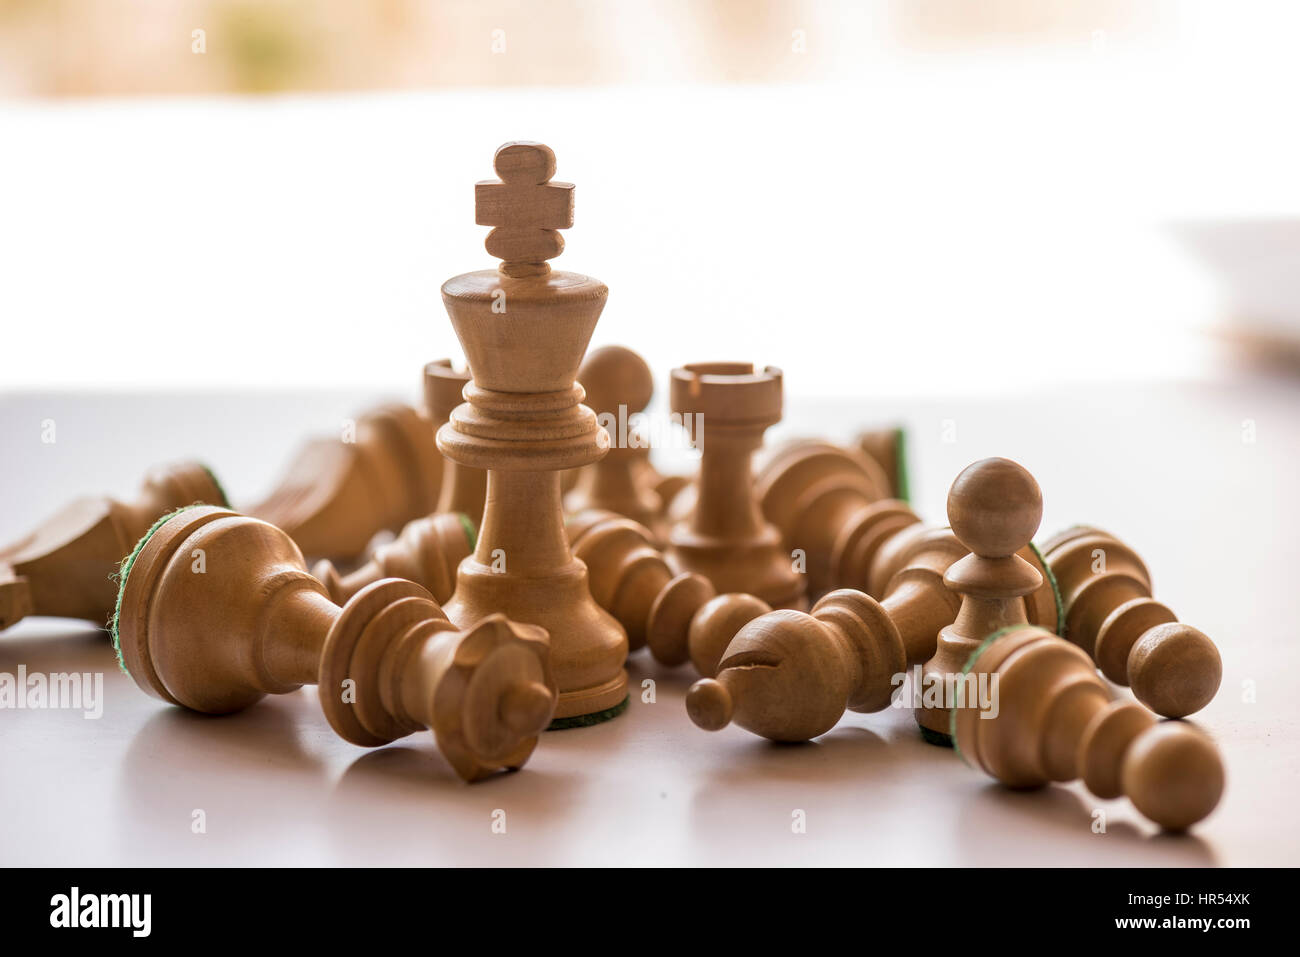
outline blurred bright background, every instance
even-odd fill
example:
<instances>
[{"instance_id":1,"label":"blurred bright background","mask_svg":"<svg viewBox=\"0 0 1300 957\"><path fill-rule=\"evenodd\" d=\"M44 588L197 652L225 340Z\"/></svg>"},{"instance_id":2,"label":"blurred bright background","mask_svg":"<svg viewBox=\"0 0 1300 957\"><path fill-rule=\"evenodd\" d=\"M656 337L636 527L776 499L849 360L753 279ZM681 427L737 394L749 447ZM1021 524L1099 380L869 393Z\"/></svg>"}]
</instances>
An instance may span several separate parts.
<instances>
[{"instance_id":1,"label":"blurred bright background","mask_svg":"<svg viewBox=\"0 0 1300 957\"><path fill-rule=\"evenodd\" d=\"M1203 380L1242 374L1244 356L1294 370L1300 348L1299 3L1243 0L866 0L645 0L514 3L497 0L0 0L0 389L348 388L415 396L423 361L459 352L438 295L450 275L492 265L473 215L473 182L490 176L493 149L508 139L541 139L557 151L560 179L577 183L577 218L558 266L602 278L612 295L593 344L620 342L643 352L661 376L680 362L736 358L785 367L790 396L966 394L1076 381Z\"/></svg>"}]
</instances>

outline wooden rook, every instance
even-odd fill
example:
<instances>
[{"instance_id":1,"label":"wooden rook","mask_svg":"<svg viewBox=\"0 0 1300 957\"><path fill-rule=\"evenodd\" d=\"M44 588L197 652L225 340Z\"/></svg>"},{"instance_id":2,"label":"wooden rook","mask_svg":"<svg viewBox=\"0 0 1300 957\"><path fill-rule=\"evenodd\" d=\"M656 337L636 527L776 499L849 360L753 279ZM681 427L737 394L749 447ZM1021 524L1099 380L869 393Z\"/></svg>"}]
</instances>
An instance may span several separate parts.
<instances>
[{"instance_id":1,"label":"wooden rook","mask_svg":"<svg viewBox=\"0 0 1300 957\"><path fill-rule=\"evenodd\" d=\"M747 592L777 608L806 608L805 576L795 571L793 556L786 550L779 530L762 516L752 481L752 455L761 445L764 432L781 419L783 392L781 370L769 367L757 372L751 364L724 362L694 364L673 370L671 380L671 408L681 416L692 441L701 451L697 496L690 514L671 529L667 554L670 564L679 572L691 571L709 579L719 592Z\"/></svg>"},{"instance_id":2,"label":"wooden rook","mask_svg":"<svg viewBox=\"0 0 1300 957\"><path fill-rule=\"evenodd\" d=\"M514 620L539 624L552 635L551 663L560 693L555 727L589 723L619 714L627 701L627 637L621 626L591 596L586 565L572 556L564 532L560 472L593 463L604 457L610 443L576 382L577 370L609 292L602 282L572 272L553 272L548 262L564 248L558 231L573 222L573 186L549 182L556 166L552 150L538 143L507 143L496 152L495 167L500 180L477 184L477 222L495 227L485 241L489 253L503 260L498 268L455 276L442 286L443 299L473 375L463 392L467 401L456 408L437 436L443 454L460 465L487 470L486 504L475 552L460 564L455 593L445 608L449 618L465 628L499 611Z\"/></svg>"}]
</instances>

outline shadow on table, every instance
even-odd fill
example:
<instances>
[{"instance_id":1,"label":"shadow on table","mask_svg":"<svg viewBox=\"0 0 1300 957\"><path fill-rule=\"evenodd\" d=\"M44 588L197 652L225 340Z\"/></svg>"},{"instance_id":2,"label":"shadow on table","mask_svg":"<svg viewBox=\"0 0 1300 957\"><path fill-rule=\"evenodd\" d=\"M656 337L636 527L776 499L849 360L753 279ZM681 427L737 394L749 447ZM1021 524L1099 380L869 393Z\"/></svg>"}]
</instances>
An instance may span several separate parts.
<instances>
[{"instance_id":1,"label":"shadow on table","mask_svg":"<svg viewBox=\"0 0 1300 957\"><path fill-rule=\"evenodd\" d=\"M1180 834L1166 833L1143 820L1126 800L1100 801L1073 787L1053 785L1031 790L1012 790L991 781L972 791L957 821L953 842L964 865L1048 866L1212 866L1217 863L1212 848L1193 831Z\"/></svg>"},{"instance_id":2,"label":"shadow on table","mask_svg":"<svg viewBox=\"0 0 1300 957\"><path fill-rule=\"evenodd\" d=\"M295 835L314 829L312 820L319 818L328 776L321 760L304 748L296 713L302 703L271 697L241 712L222 716L204 715L160 703L158 713L149 718L130 741L118 779L120 837L135 859L157 857L175 860L179 851L192 863L239 861L240 847L251 848L257 862L266 862L268 849L293 844Z\"/></svg>"}]
</instances>

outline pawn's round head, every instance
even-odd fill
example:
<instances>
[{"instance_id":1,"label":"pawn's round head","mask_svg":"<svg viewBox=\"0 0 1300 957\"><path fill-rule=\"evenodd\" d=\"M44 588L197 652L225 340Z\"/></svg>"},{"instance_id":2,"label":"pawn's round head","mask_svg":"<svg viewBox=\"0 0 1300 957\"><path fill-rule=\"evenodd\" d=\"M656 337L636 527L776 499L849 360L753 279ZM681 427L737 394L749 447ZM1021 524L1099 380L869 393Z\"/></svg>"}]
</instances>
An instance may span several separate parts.
<instances>
[{"instance_id":1,"label":"pawn's round head","mask_svg":"<svg viewBox=\"0 0 1300 957\"><path fill-rule=\"evenodd\" d=\"M1169 831L1181 831L1203 819L1217 806L1223 792L1225 773L1219 753L1209 738L1187 725L1174 721L1163 723L1140 735L1133 743L1124 757L1121 775L1124 791L1142 814Z\"/></svg>"},{"instance_id":2,"label":"pawn's round head","mask_svg":"<svg viewBox=\"0 0 1300 957\"><path fill-rule=\"evenodd\" d=\"M1138 700L1156 713L1171 718L1183 717L1199 711L1213 699L1219 687L1222 674L1222 662L1214 643L1198 629L1179 622L1169 622L1148 629L1131 648L1127 662L1127 673L1131 688Z\"/></svg>"},{"instance_id":3,"label":"pawn's round head","mask_svg":"<svg viewBox=\"0 0 1300 957\"><path fill-rule=\"evenodd\" d=\"M598 413L617 414L620 406L625 407L628 415L644 410L650 403L654 388L653 373L644 359L632 350L621 346L613 345L594 350L588 353L579 370L578 380L586 392L585 404Z\"/></svg>"},{"instance_id":4,"label":"pawn's round head","mask_svg":"<svg viewBox=\"0 0 1300 957\"><path fill-rule=\"evenodd\" d=\"M947 501L947 514L953 531L964 545L977 555L992 558L1010 557L1030 542L1039 525L1042 515L1042 494L1037 482L1021 465L1008 459L995 457L977 461L963 470L952 484Z\"/></svg>"}]
</instances>

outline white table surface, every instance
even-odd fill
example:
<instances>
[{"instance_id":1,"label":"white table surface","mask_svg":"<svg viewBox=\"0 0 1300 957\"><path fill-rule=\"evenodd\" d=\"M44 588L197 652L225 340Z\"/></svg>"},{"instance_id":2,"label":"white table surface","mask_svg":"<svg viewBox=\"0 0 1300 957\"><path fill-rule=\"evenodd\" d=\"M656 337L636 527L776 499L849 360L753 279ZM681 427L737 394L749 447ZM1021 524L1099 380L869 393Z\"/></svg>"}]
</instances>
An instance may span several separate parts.
<instances>
[{"instance_id":1,"label":"white table surface","mask_svg":"<svg viewBox=\"0 0 1300 957\"><path fill-rule=\"evenodd\" d=\"M624 717L595 727L546 734L523 771L466 786L441 761L427 733L369 752L336 739L319 712L314 689L270 699L235 717L207 718L162 705L118 671L104 633L82 623L32 619L0 635L0 671L103 671L107 705L99 721L66 711L0 711L0 863L53 865L412 864L1280 865L1300 862L1294 797L1300 784L1300 743L1294 678L1298 665L1294 571L1300 564L1295 473L1300 447L1297 385L1229 377L1216 383L1074 387L969 400L911 400L896 404L788 400L783 433L847 436L852 427L894 417L910 427L914 506L939 519L947 484L966 463L992 453L1015 457L1037 475L1046 497L1042 536L1074 521L1101 525L1133 543L1153 570L1157 597L1218 641L1225 673L1219 697L1194 720L1219 742L1229 783L1221 807L1189 836L1161 836L1123 801L1096 802L1078 784L1013 794L919 738L907 711L850 716L813 744L778 747L734 727L712 735L690 725L681 702L692 676L661 668L640 651L628 663L633 687L655 680L656 703L634 699ZM9 541L76 493L129 494L148 464L199 454L219 472L235 500L249 501L266 492L300 434L327 431L377 396L330 393L311 395L11 395L0 398L0 541ZM40 422L52 416L60 429L54 446L39 443ZM1092 808L1105 807L1110 825L1104 836L1091 832ZM791 833L794 810L806 812L807 833ZM195 809L206 812L206 834L190 831ZM956 423L956 442L940 440L946 418ZM506 812L506 834L492 833L496 810ZM1255 422L1257 441L1241 441L1245 419ZM1244 701L1245 682L1254 682L1255 702Z\"/></svg>"}]
</instances>

